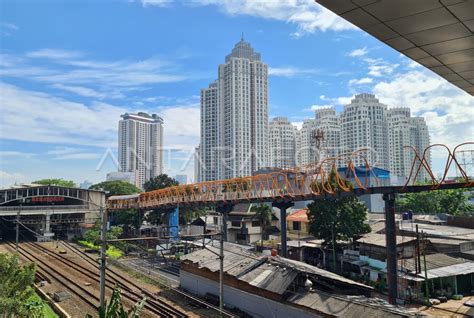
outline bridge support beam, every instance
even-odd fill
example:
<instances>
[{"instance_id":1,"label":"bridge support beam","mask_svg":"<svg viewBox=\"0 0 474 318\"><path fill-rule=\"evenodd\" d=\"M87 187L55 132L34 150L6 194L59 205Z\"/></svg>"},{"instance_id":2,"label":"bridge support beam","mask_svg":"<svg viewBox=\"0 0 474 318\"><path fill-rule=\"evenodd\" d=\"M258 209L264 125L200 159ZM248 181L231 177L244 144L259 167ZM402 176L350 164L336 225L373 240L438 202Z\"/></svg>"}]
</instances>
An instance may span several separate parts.
<instances>
[{"instance_id":1,"label":"bridge support beam","mask_svg":"<svg viewBox=\"0 0 474 318\"><path fill-rule=\"evenodd\" d=\"M395 194L393 193L383 194L383 199L385 202L385 235L386 239L387 261L387 283L388 287L389 301L391 304L395 304L398 296L398 285L397 262L396 232L395 215Z\"/></svg>"},{"instance_id":2,"label":"bridge support beam","mask_svg":"<svg viewBox=\"0 0 474 318\"><path fill-rule=\"evenodd\" d=\"M273 201L272 203L272 207L275 207L280 209L280 214L281 236L281 256L286 258L287 256L287 214L286 210L291 207L295 205L293 201Z\"/></svg>"},{"instance_id":3,"label":"bridge support beam","mask_svg":"<svg viewBox=\"0 0 474 318\"><path fill-rule=\"evenodd\" d=\"M174 241L179 240L179 207L175 207L168 215L169 237L170 235L172 241L173 239Z\"/></svg>"},{"instance_id":4,"label":"bridge support beam","mask_svg":"<svg viewBox=\"0 0 474 318\"><path fill-rule=\"evenodd\" d=\"M227 225L228 215L233 209L234 204L221 204L216 207L216 212L217 212L222 214L222 218L221 220L222 224L223 240L226 241L228 240L228 227Z\"/></svg>"}]
</instances>

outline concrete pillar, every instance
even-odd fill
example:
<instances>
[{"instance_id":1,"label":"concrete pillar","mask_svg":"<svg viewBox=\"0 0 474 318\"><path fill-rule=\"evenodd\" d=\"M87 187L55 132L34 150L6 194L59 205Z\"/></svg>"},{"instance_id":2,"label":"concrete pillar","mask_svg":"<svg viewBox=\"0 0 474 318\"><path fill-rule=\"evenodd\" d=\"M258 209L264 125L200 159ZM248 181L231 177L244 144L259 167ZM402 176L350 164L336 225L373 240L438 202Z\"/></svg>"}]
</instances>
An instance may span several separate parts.
<instances>
[{"instance_id":1,"label":"concrete pillar","mask_svg":"<svg viewBox=\"0 0 474 318\"><path fill-rule=\"evenodd\" d=\"M50 219L51 215L47 212L45 216L45 227L44 234L49 234L50 232Z\"/></svg>"},{"instance_id":2,"label":"concrete pillar","mask_svg":"<svg viewBox=\"0 0 474 318\"><path fill-rule=\"evenodd\" d=\"M222 225L223 237L224 241L227 241L228 239L228 232L227 225L228 215L233 209L233 204L221 204L216 207L216 212L221 213L222 217Z\"/></svg>"},{"instance_id":3,"label":"concrete pillar","mask_svg":"<svg viewBox=\"0 0 474 318\"><path fill-rule=\"evenodd\" d=\"M281 256L286 258L287 256L287 221L286 216L287 218L287 211L286 213L287 208L294 206L294 203L291 201L287 201L283 200L281 201L276 201L272 202L272 207L276 207L280 209L280 214L281 236Z\"/></svg>"},{"instance_id":4,"label":"concrete pillar","mask_svg":"<svg viewBox=\"0 0 474 318\"><path fill-rule=\"evenodd\" d=\"M391 193L387 194L383 194L383 198L385 202L385 233L386 239L387 261L387 283L388 287L389 301L391 304L395 304L398 296L397 275L397 257L396 236L395 213L395 194Z\"/></svg>"}]
</instances>

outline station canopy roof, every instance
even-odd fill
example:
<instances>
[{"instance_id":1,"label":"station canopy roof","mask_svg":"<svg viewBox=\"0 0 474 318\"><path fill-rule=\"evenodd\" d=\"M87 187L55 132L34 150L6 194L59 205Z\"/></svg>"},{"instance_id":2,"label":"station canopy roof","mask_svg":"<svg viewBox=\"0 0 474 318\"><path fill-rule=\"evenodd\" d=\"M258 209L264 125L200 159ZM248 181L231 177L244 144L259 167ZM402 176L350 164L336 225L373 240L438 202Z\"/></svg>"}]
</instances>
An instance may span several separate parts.
<instances>
[{"instance_id":1,"label":"station canopy roof","mask_svg":"<svg viewBox=\"0 0 474 318\"><path fill-rule=\"evenodd\" d=\"M443 77L448 81L474 96L474 0L330 0L315 0L320 4L337 14L396 50Z\"/></svg>"}]
</instances>

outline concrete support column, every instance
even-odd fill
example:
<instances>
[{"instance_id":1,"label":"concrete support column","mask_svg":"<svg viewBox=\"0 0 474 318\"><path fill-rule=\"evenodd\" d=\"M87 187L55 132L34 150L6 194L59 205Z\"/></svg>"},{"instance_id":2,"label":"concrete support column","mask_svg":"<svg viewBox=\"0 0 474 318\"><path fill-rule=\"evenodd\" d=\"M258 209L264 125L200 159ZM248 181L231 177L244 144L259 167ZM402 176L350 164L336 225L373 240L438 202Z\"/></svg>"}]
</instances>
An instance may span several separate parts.
<instances>
[{"instance_id":1,"label":"concrete support column","mask_svg":"<svg viewBox=\"0 0 474 318\"><path fill-rule=\"evenodd\" d=\"M50 233L50 217L51 217L50 213L47 212L45 216L45 226L44 233L45 235Z\"/></svg>"},{"instance_id":2,"label":"concrete support column","mask_svg":"<svg viewBox=\"0 0 474 318\"><path fill-rule=\"evenodd\" d=\"M385 195L384 193L383 198L385 202L385 233L386 239L387 261L387 282L388 286L389 302L394 305L398 296L397 267L396 227L395 220L395 194L390 193Z\"/></svg>"},{"instance_id":3,"label":"concrete support column","mask_svg":"<svg viewBox=\"0 0 474 318\"><path fill-rule=\"evenodd\" d=\"M216 212L221 213L222 217L222 224L223 240L226 241L228 240L228 227L227 225L228 215L233 209L234 204L221 204L216 207Z\"/></svg>"},{"instance_id":4,"label":"concrete support column","mask_svg":"<svg viewBox=\"0 0 474 318\"><path fill-rule=\"evenodd\" d=\"M273 201L272 203L272 207L276 207L280 209L280 214L281 236L281 256L286 258L287 256L287 211L286 213L287 208L294 206L294 203L291 201L280 200L282 201Z\"/></svg>"}]
</instances>

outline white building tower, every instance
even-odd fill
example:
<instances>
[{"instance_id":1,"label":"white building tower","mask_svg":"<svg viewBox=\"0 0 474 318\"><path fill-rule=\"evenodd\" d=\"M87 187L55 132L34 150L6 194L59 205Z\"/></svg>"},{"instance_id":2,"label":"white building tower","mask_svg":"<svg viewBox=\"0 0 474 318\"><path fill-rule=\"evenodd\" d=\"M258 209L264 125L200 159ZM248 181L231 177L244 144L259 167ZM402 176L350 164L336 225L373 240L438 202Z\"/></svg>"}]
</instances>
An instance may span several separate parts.
<instances>
[{"instance_id":1,"label":"white building tower","mask_svg":"<svg viewBox=\"0 0 474 318\"><path fill-rule=\"evenodd\" d=\"M339 120L336 114L336 109L332 107L317 109L315 113L315 121L316 129L320 129L323 133L323 139L321 142L319 149L315 150L320 152L318 156L320 161L325 158L331 157L335 157L338 155L340 146L340 136L341 128L340 130Z\"/></svg>"},{"instance_id":2,"label":"white building tower","mask_svg":"<svg viewBox=\"0 0 474 318\"><path fill-rule=\"evenodd\" d=\"M388 126L386 117L387 111L387 106L379 102L375 95L365 93L356 95L350 104L346 105L340 117L341 137L341 152L352 152L357 150L366 149L366 157L370 165L384 169L389 170ZM359 157L355 157L354 162L356 166L365 165L365 161Z\"/></svg>"},{"instance_id":3,"label":"white building tower","mask_svg":"<svg viewBox=\"0 0 474 318\"><path fill-rule=\"evenodd\" d=\"M306 165L317 162L316 153L316 148L315 141L313 137L313 133L316 128L316 119L307 119L303 121L302 128L297 132L296 163L297 166Z\"/></svg>"},{"instance_id":4,"label":"white building tower","mask_svg":"<svg viewBox=\"0 0 474 318\"><path fill-rule=\"evenodd\" d=\"M163 119L155 114L150 115L146 113L140 112L136 114L127 113L120 116L123 118L119 121L118 144L118 159L120 166L118 171L125 172L130 172L135 174L135 185L143 190L143 184L150 179L162 173L163 169Z\"/></svg>"},{"instance_id":5,"label":"white building tower","mask_svg":"<svg viewBox=\"0 0 474 318\"><path fill-rule=\"evenodd\" d=\"M201 177L203 181L248 176L258 169L268 166L268 66L261 61L260 54L254 51L250 44L242 38L235 46L232 51L225 59L225 64L219 65L218 80L201 92L201 150L202 161ZM207 93L209 97L204 97Z\"/></svg>"},{"instance_id":6,"label":"white building tower","mask_svg":"<svg viewBox=\"0 0 474 318\"><path fill-rule=\"evenodd\" d=\"M269 124L269 134L270 160L269 165L273 168L281 168L285 169L294 167L296 164L295 156L296 152L296 136L297 128L289 122L286 117L275 117Z\"/></svg>"},{"instance_id":7,"label":"white building tower","mask_svg":"<svg viewBox=\"0 0 474 318\"><path fill-rule=\"evenodd\" d=\"M427 125L422 117L410 117L410 109L406 107L397 107L388 109L387 115L389 136L390 170L392 174L400 176L408 177L415 157L412 150L404 147L411 146L415 148L422 157L425 148L429 146L430 140ZM416 181L423 181L428 175L425 169L421 169ZM430 153L427 153L428 164L430 162ZM414 177L416 171L414 171L412 177Z\"/></svg>"}]
</instances>

